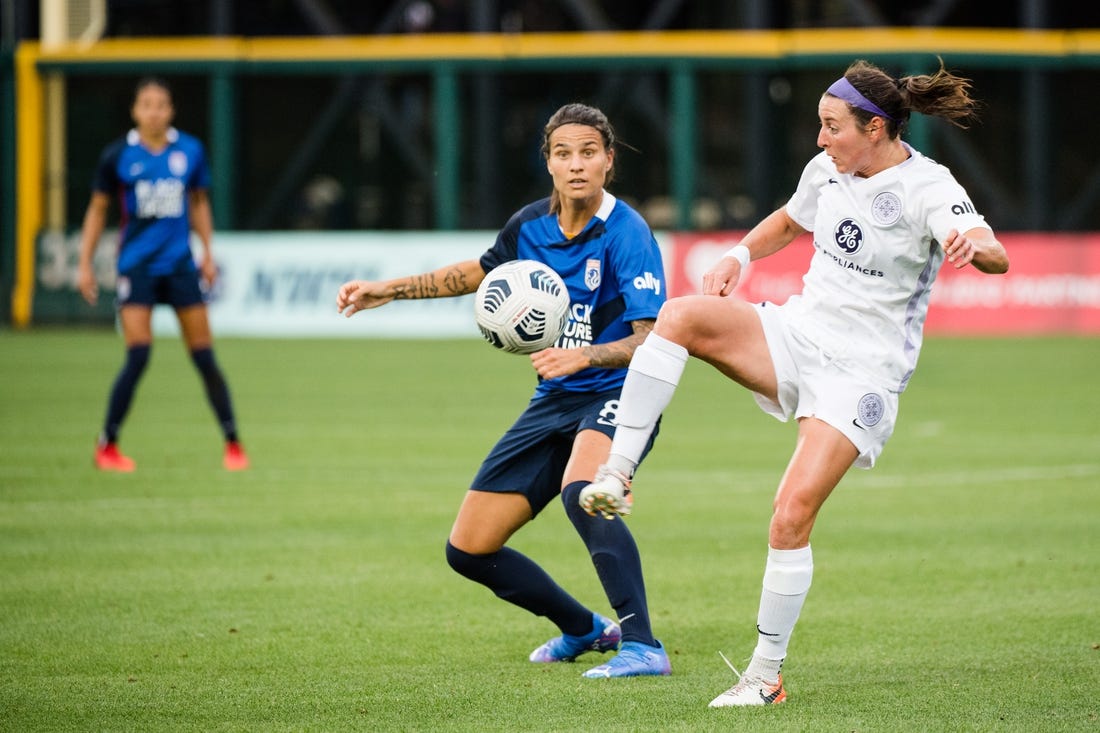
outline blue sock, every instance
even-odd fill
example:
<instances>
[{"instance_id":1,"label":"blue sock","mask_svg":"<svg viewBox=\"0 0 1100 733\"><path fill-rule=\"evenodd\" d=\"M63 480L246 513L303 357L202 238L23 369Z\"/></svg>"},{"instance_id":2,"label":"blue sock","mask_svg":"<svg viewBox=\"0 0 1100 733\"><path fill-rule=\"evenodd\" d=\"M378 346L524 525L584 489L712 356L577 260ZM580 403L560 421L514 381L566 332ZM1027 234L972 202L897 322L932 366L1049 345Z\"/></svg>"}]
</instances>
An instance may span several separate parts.
<instances>
[{"instance_id":1,"label":"blue sock","mask_svg":"<svg viewBox=\"0 0 1100 733\"><path fill-rule=\"evenodd\" d=\"M207 397L216 415L227 441L236 441L238 437L232 405L227 384L221 371L217 365L211 348L207 347L191 351L191 358L202 377Z\"/></svg>"},{"instance_id":2,"label":"blue sock","mask_svg":"<svg viewBox=\"0 0 1100 733\"><path fill-rule=\"evenodd\" d=\"M124 364L117 376L110 392L107 413L103 430L103 439L110 443L117 442L122 423L128 412L139 381L148 363L152 344L129 346Z\"/></svg>"},{"instance_id":3,"label":"blue sock","mask_svg":"<svg viewBox=\"0 0 1100 733\"><path fill-rule=\"evenodd\" d=\"M448 541L446 548L447 561L454 570L465 577L486 586L500 598L539 616L545 616L567 634L582 636L593 631L593 614L561 588L540 566L519 552L506 547L494 553L479 555L467 553L455 547Z\"/></svg>"},{"instance_id":4,"label":"blue sock","mask_svg":"<svg viewBox=\"0 0 1100 733\"><path fill-rule=\"evenodd\" d=\"M599 516L590 516L579 506L578 497L581 490L589 482L574 482L565 487L561 496L568 516L587 547L610 604L618 615L624 641L634 641L655 647L656 642L652 634L639 553L635 542L625 522L619 517L609 520Z\"/></svg>"}]
</instances>

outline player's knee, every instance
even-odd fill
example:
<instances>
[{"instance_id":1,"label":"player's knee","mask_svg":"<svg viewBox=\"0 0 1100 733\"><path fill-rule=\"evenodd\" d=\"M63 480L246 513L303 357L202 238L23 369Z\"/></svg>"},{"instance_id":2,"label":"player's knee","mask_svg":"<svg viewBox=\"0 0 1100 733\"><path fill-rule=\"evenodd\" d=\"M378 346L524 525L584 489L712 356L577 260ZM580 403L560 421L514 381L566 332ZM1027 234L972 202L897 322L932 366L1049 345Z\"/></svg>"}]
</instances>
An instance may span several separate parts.
<instances>
[{"instance_id":1,"label":"player's knee","mask_svg":"<svg viewBox=\"0 0 1100 733\"><path fill-rule=\"evenodd\" d=\"M588 482L579 481L573 482L562 489L561 498L567 515L574 524L583 517L589 517L580 506L579 501L579 496L582 489L587 486Z\"/></svg>"},{"instance_id":2,"label":"player's knee","mask_svg":"<svg viewBox=\"0 0 1100 733\"><path fill-rule=\"evenodd\" d=\"M146 367L149 361L151 349L151 344L139 344L131 346L127 349L127 354L125 368L128 372L135 376L140 375Z\"/></svg>"},{"instance_id":3,"label":"player's knee","mask_svg":"<svg viewBox=\"0 0 1100 733\"><path fill-rule=\"evenodd\" d=\"M633 539L625 522L617 517L610 521L602 517L589 515L581 507L578 500L581 491L588 482L573 482L563 489L561 496L568 517L587 548L591 557L599 568L601 555L618 562L624 548L633 547Z\"/></svg>"},{"instance_id":4,"label":"player's knee","mask_svg":"<svg viewBox=\"0 0 1100 733\"><path fill-rule=\"evenodd\" d=\"M655 325L654 331L664 338L679 344L687 326L685 308L678 297L665 302L660 308Z\"/></svg>"},{"instance_id":5,"label":"player's knee","mask_svg":"<svg viewBox=\"0 0 1100 733\"><path fill-rule=\"evenodd\" d=\"M704 307L710 304L700 299L705 296L684 296L670 299L663 304L660 310L655 329L664 338L679 344L689 343L695 336L702 326L710 326L712 318Z\"/></svg>"},{"instance_id":6,"label":"player's knee","mask_svg":"<svg viewBox=\"0 0 1100 733\"><path fill-rule=\"evenodd\" d=\"M769 545L776 548L785 549L792 549L806 545L809 541L813 523L813 518L792 521L789 517L783 517L777 514L773 517L769 531Z\"/></svg>"},{"instance_id":7,"label":"player's knee","mask_svg":"<svg viewBox=\"0 0 1100 733\"><path fill-rule=\"evenodd\" d=\"M820 508L820 503L806 499L796 494L787 494L783 500L777 499L773 506L773 514L770 526L770 534L788 538L788 542L777 546L788 546L791 540L797 540L793 546L800 546L806 542Z\"/></svg>"},{"instance_id":8,"label":"player's knee","mask_svg":"<svg viewBox=\"0 0 1100 733\"><path fill-rule=\"evenodd\" d=\"M475 555L458 549L449 540L446 545L446 558L449 566L457 573L471 580L480 581L484 578L487 565L491 562L490 555Z\"/></svg>"}]
</instances>

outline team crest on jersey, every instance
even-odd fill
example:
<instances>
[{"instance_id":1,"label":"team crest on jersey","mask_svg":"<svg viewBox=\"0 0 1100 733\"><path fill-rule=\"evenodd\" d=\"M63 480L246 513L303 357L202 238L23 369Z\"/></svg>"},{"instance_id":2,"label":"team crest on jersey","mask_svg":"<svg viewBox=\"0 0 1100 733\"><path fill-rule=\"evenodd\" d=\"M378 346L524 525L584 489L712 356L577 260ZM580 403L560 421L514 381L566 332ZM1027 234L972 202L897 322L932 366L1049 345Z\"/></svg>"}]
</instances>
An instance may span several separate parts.
<instances>
[{"instance_id":1,"label":"team crest on jersey","mask_svg":"<svg viewBox=\"0 0 1100 733\"><path fill-rule=\"evenodd\" d=\"M176 176L182 176L187 171L188 161L185 153L177 150L169 154L168 161L168 167L172 174Z\"/></svg>"},{"instance_id":2,"label":"team crest on jersey","mask_svg":"<svg viewBox=\"0 0 1100 733\"><path fill-rule=\"evenodd\" d=\"M864 236L860 226L852 219L846 218L837 225L834 230L834 240L838 248L846 254L851 255L856 253L862 247Z\"/></svg>"},{"instance_id":3,"label":"team crest on jersey","mask_svg":"<svg viewBox=\"0 0 1100 733\"><path fill-rule=\"evenodd\" d=\"M878 194L874 199L872 203L872 214L874 219L878 224L886 226L894 224L900 219L902 212L902 208L900 200L898 196L891 192L887 191Z\"/></svg>"},{"instance_id":4,"label":"team crest on jersey","mask_svg":"<svg viewBox=\"0 0 1100 733\"><path fill-rule=\"evenodd\" d=\"M595 290L601 285L601 261L597 259L587 259L585 267L585 274L584 278L585 284L590 290Z\"/></svg>"},{"instance_id":5,"label":"team crest on jersey","mask_svg":"<svg viewBox=\"0 0 1100 733\"><path fill-rule=\"evenodd\" d=\"M860 398L857 409L860 422L867 427L872 427L881 421L885 410L885 405L884 401L880 395L873 393L869 393Z\"/></svg>"}]
</instances>

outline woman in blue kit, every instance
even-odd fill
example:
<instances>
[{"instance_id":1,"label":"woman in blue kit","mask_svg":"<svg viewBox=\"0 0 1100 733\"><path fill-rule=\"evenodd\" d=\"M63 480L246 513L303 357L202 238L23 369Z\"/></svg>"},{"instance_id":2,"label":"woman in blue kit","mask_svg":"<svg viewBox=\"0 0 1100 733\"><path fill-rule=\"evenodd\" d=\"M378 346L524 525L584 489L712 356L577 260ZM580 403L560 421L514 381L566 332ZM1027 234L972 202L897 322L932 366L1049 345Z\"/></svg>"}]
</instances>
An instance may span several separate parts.
<instances>
[{"instance_id":1,"label":"woman in blue kit","mask_svg":"<svg viewBox=\"0 0 1100 733\"><path fill-rule=\"evenodd\" d=\"M533 259L551 266L566 282L571 301L569 326L557 345L530 355L539 382L527 407L484 460L461 505L445 549L448 562L459 574L487 586L499 597L553 622L562 632L529 654L533 663L572 661L585 651L620 652L583 675L590 678L670 674L668 655L652 634L638 549L624 521L589 516L578 506L578 494L608 455L620 389L633 351L651 329L665 297L663 265L658 247L643 217L603 188L612 179L615 133L602 111L582 104L569 104L554 112L544 128L542 151L553 182L552 196L527 205L513 215L484 255L418 275L383 281L351 281L340 287L336 306L347 316L397 300L458 296L473 293L491 269L510 260ZM558 495L588 550L618 622L591 611L560 587L533 561L505 544Z\"/></svg>"},{"instance_id":2,"label":"woman in blue kit","mask_svg":"<svg viewBox=\"0 0 1100 733\"><path fill-rule=\"evenodd\" d=\"M119 199L121 236L117 260L117 303L119 320L126 347L126 360L111 389L105 421L95 449L94 463L99 470L128 472L135 469L135 462L118 449L118 437L138 383L148 363L152 342L151 316L154 305L164 303L174 307L188 349L225 438L223 466L230 471L248 468L248 459L240 444L228 385L214 357L211 332L199 277L211 286L218 275L211 251L213 224L207 192L210 176L204 147L199 140L172 127L174 108L170 90L163 80L148 77L137 84L131 112L135 125L124 137L107 146L100 157L82 227L77 287L91 305L98 299L98 286L91 262L104 229L112 197ZM202 262L196 267L190 246L191 230L197 234L203 249Z\"/></svg>"}]
</instances>

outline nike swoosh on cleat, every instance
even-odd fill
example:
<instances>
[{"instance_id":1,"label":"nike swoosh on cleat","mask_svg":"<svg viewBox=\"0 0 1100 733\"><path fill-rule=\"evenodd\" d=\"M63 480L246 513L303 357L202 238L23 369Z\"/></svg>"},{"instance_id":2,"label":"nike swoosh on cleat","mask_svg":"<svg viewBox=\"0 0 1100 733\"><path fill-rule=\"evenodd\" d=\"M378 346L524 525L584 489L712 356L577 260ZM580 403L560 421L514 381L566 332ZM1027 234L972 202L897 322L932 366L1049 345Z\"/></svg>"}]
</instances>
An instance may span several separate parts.
<instances>
[{"instance_id":1,"label":"nike swoosh on cleat","mask_svg":"<svg viewBox=\"0 0 1100 733\"><path fill-rule=\"evenodd\" d=\"M769 695L765 695L763 690L759 691L760 696L765 704L770 704L778 697L780 693L782 688L778 688L773 690Z\"/></svg>"}]
</instances>

